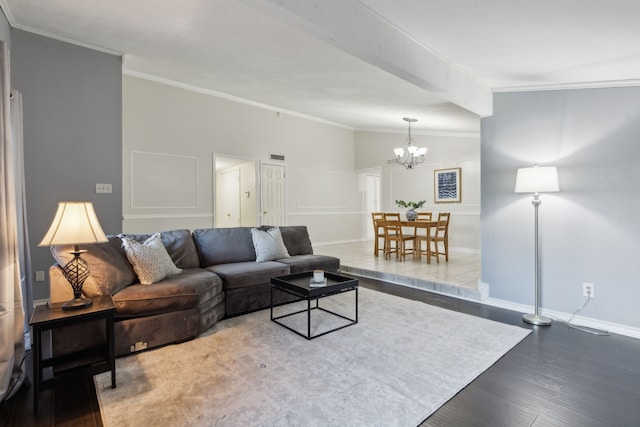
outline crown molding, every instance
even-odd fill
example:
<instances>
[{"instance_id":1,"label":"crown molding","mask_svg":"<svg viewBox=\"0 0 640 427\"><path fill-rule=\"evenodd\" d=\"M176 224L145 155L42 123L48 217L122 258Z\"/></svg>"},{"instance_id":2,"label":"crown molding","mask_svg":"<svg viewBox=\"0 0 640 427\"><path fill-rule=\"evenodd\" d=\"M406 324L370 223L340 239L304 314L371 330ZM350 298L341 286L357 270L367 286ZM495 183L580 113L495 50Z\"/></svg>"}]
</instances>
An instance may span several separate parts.
<instances>
[{"instance_id":1,"label":"crown molding","mask_svg":"<svg viewBox=\"0 0 640 427\"><path fill-rule=\"evenodd\" d=\"M40 30L24 25L18 24L10 10L6 0L0 0L0 7L12 29L17 29L42 36L82 47L116 56L123 57L124 53L116 50L76 40L55 34Z\"/></svg>"},{"instance_id":2,"label":"crown molding","mask_svg":"<svg viewBox=\"0 0 640 427\"><path fill-rule=\"evenodd\" d=\"M122 58L124 54L123 52L101 46L96 45L89 43L80 41L55 34L18 24L13 24L12 28L18 29L45 37L53 39L74 45L86 48L108 54L121 57Z\"/></svg>"},{"instance_id":3,"label":"crown molding","mask_svg":"<svg viewBox=\"0 0 640 427\"><path fill-rule=\"evenodd\" d=\"M420 130L416 131L413 127L412 130L412 135L432 136L441 137L451 137L468 138L479 139L481 135L480 136L480 132L446 131L448 130ZM356 132L364 132L381 133L399 135L406 135L406 133L398 129L384 128L360 129L355 129Z\"/></svg>"},{"instance_id":4,"label":"crown molding","mask_svg":"<svg viewBox=\"0 0 640 427\"><path fill-rule=\"evenodd\" d=\"M11 27L15 27L15 21L7 3L6 4L6 0L0 0L0 8L1 8Z\"/></svg>"},{"instance_id":5,"label":"crown molding","mask_svg":"<svg viewBox=\"0 0 640 427\"><path fill-rule=\"evenodd\" d=\"M492 89L493 93L527 92L532 91L570 90L575 89L589 89L606 88L625 87L640 86L640 79L630 79L626 80L599 81L587 82L564 83L543 85L530 85L494 88Z\"/></svg>"}]
</instances>

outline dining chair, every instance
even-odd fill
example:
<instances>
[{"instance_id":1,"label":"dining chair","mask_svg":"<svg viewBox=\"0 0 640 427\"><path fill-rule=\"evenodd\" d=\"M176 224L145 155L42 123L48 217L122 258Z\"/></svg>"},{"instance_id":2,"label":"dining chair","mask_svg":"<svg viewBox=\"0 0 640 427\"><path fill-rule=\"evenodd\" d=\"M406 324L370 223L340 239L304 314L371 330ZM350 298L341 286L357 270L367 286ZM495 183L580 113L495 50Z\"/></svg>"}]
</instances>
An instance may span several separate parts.
<instances>
[{"instance_id":1,"label":"dining chair","mask_svg":"<svg viewBox=\"0 0 640 427\"><path fill-rule=\"evenodd\" d=\"M385 246L385 238L384 227L382 223L384 222L384 214L381 212L372 212L372 220L374 231L374 256L378 256L379 251L382 251L384 254ZM380 239L382 239L382 246L380 246Z\"/></svg>"},{"instance_id":2,"label":"dining chair","mask_svg":"<svg viewBox=\"0 0 640 427\"><path fill-rule=\"evenodd\" d=\"M438 217L437 226L434 227L434 232L429 236L428 241L429 248L427 254L427 262L430 262L430 257L435 255L437 263L439 263L439 256L444 254L446 262L448 262L448 228L450 220L450 213L439 213ZM443 251L440 250L440 243L442 243Z\"/></svg>"},{"instance_id":3,"label":"dining chair","mask_svg":"<svg viewBox=\"0 0 640 427\"><path fill-rule=\"evenodd\" d=\"M430 229L425 227L416 227L415 232L415 238L416 254L419 260L423 254L427 256L427 263L430 263L430 259L428 255L429 244L428 243L428 234L430 231ZM432 222L432 212L417 212L417 216L416 221L425 221ZM425 243L424 250L422 245L423 241Z\"/></svg>"},{"instance_id":4,"label":"dining chair","mask_svg":"<svg viewBox=\"0 0 640 427\"><path fill-rule=\"evenodd\" d=\"M394 212L384 212L383 215L385 221L400 221L401 219L400 213ZM386 239L386 231L385 234L385 258L387 254L387 248L388 248L387 244L388 242ZM392 229L390 233L393 233Z\"/></svg>"},{"instance_id":5,"label":"dining chair","mask_svg":"<svg viewBox=\"0 0 640 427\"><path fill-rule=\"evenodd\" d=\"M392 253L396 253L396 259L401 261L405 259L406 255L412 254L415 259L415 239L413 235L407 235L403 234L403 228L399 219L397 220L393 219L389 220L385 218L384 224L385 238L385 258L390 258ZM411 242L411 248L407 247L407 243Z\"/></svg>"}]
</instances>

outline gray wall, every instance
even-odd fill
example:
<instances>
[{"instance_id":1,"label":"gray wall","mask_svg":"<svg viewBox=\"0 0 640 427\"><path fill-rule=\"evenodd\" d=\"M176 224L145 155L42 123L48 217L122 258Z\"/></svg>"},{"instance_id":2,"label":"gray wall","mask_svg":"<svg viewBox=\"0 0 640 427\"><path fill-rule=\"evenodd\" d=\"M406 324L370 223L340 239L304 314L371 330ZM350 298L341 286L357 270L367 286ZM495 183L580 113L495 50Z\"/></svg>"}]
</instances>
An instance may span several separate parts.
<instances>
[{"instance_id":1,"label":"gray wall","mask_svg":"<svg viewBox=\"0 0 640 427\"><path fill-rule=\"evenodd\" d=\"M27 206L33 269L47 271L53 260L48 249L37 246L51 222L59 201L92 201L105 233L112 234L122 231L122 87L121 58L15 29L12 33L11 70L13 88L18 90L23 94L24 140ZM48 298L48 281L34 283L34 299ZM113 194L95 194L95 183L111 183Z\"/></svg>"},{"instance_id":2,"label":"gray wall","mask_svg":"<svg viewBox=\"0 0 640 427\"><path fill-rule=\"evenodd\" d=\"M514 193L516 168L536 164L558 166L560 192L543 194L540 209L540 231L542 307L570 314L583 303L582 282L595 283L595 297L581 316L640 328L637 305L640 300L640 264L636 259L640 251L640 162L640 87L495 94L494 115L482 120L481 152L482 185L482 282L490 284L490 297L523 304L533 304L533 239L534 213L530 195Z\"/></svg>"}]
</instances>

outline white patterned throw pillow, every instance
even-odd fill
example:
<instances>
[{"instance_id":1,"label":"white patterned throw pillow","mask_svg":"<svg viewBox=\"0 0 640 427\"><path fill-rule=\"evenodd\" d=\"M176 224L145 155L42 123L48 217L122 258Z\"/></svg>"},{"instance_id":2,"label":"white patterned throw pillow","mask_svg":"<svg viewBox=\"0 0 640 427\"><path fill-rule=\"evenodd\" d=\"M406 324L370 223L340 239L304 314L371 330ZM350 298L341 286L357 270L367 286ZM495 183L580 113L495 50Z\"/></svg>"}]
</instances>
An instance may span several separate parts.
<instances>
[{"instance_id":1,"label":"white patterned throw pillow","mask_svg":"<svg viewBox=\"0 0 640 427\"><path fill-rule=\"evenodd\" d=\"M262 262L285 258L289 258L290 256L283 241L279 227L274 227L268 230L261 230L257 228L252 228L251 230L254 247L256 254L256 262Z\"/></svg>"},{"instance_id":2,"label":"white patterned throw pillow","mask_svg":"<svg viewBox=\"0 0 640 427\"><path fill-rule=\"evenodd\" d=\"M147 239L144 243L140 243L132 239L126 238L122 238L123 246L125 250L127 257L139 279L140 283L146 285L155 283L165 278L181 273L183 271L176 267L169 255L161 240L160 234L156 233Z\"/></svg>"}]
</instances>

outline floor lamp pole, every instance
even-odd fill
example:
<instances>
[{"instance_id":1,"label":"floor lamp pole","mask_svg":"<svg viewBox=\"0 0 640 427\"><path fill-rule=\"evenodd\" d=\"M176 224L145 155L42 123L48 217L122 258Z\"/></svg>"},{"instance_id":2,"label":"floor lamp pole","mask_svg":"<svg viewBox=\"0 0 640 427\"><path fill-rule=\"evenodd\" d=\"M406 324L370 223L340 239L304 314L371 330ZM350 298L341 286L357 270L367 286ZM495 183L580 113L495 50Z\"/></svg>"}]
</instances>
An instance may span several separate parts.
<instances>
[{"instance_id":1,"label":"floor lamp pole","mask_svg":"<svg viewBox=\"0 0 640 427\"><path fill-rule=\"evenodd\" d=\"M535 236L534 241L534 255L535 269L534 273L535 289L534 303L535 307L534 314L523 314L523 320L534 325L551 325L552 319L539 314L539 259L538 236L538 209L541 203L538 193L535 193L532 202L535 211L534 218L535 223L534 228L534 232Z\"/></svg>"}]
</instances>

